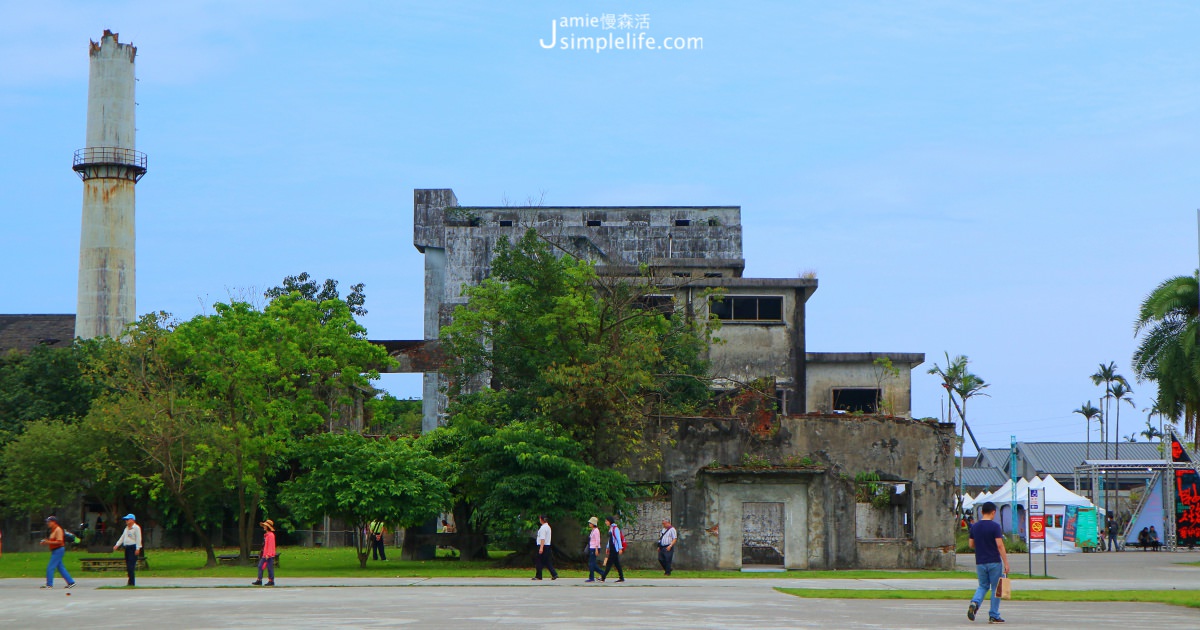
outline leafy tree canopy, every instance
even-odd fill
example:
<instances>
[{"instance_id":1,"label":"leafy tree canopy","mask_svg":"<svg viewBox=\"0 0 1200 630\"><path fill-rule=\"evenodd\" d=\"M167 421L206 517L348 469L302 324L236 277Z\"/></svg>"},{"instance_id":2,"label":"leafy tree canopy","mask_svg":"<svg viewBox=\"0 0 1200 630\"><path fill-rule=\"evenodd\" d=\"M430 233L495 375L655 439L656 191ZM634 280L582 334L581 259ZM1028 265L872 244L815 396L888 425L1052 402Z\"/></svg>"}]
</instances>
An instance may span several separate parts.
<instances>
[{"instance_id":1,"label":"leafy tree canopy","mask_svg":"<svg viewBox=\"0 0 1200 630\"><path fill-rule=\"evenodd\" d=\"M299 522L312 522L326 514L353 524L360 533L371 521L380 521L396 526L411 527L448 509L452 503L445 464L409 438L391 438L371 439L356 433L325 433L307 437L300 445L298 461L305 473L282 486L281 499ZM358 554L361 566L366 567L367 549L364 540L359 537Z\"/></svg>"},{"instance_id":2,"label":"leafy tree canopy","mask_svg":"<svg viewBox=\"0 0 1200 630\"><path fill-rule=\"evenodd\" d=\"M659 413L687 413L708 402L706 351L711 332L708 321L697 322L677 313L669 313L647 306L655 288L652 282L599 276L592 264L560 253L531 229L518 242L499 241L490 278L467 290L468 303L455 309L453 322L442 328L443 349L450 359L444 369L450 380L451 415L461 413L473 404L469 392L479 389L486 378L498 399L487 403L498 412L475 419L501 425L519 421L562 428L561 434L580 443L583 462L609 467L626 463L634 450L643 444L646 418Z\"/></svg>"},{"instance_id":3,"label":"leafy tree canopy","mask_svg":"<svg viewBox=\"0 0 1200 630\"><path fill-rule=\"evenodd\" d=\"M28 422L44 419L71 421L85 416L97 391L93 384L83 377L83 366L96 349L98 341L85 341L66 348L36 347L27 353L12 352L0 357L0 444L20 434Z\"/></svg>"},{"instance_id":4,"label":"leafy tree canopy","mask_svg":"<svg viewBox=\"0 0 1200 630\"><path fill-rule=\"evenodd\" d=\"M501 540L515 540L536 527L538 514L545 514L552 520L573 517L581 522L594 515L627 509L631 490L629 479L622 473L586 464L582 445L564 434L561 428L553 424L517 421L503 426L493 426L461 415L446 426L426 435L422 440L433 452L443 454L453 466L451 479L459 499L472 504L471 525L478 530L485 530Z\"/></svg>"},{"instance_id":5,"label":"leafy tree canopy","mask_svg":"<svg viewBox=\"0 0 1200 630\"><path fill-rule=\"evenodd\" d=\"M306 271L298 275L284 277L283 284L264 291L264 295L269 301L296 291L302 298L309 301L322 302L341 299L338 290L338 281L331 279L327 279L319 285ZM344 300L349 307L351 313L357 316L364 316L368 313L364 306L365 302L364 283L358 283L350 287L351 291Z\"/></svg>"}]
</instances>

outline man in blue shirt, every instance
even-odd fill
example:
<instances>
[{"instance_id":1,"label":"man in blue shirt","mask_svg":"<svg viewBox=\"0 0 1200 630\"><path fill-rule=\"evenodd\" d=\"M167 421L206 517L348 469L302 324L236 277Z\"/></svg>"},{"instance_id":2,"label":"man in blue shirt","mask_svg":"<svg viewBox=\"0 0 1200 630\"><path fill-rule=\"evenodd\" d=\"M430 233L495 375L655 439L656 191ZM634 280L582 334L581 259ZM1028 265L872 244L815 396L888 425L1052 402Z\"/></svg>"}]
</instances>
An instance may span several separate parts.
<instances>
[{"instance_id":1,"label":"man in blue shirt","mask_svg":"<svg viewBox=\"0 0 1200 630\"><path fill-rule=\"evenodd\" d=\"M1009 572L1009 565L1001 526L995 522L996 506L993 502L985 502L981 508L981 520L970 527L969 545L975 552L979 585L969 605L967 616L973 622L984 595L991 591L991 599L989 613L989 623L1005 623L999 615L1000 599L995 591L1000 578Z\"/></svg>"}]
</instances>

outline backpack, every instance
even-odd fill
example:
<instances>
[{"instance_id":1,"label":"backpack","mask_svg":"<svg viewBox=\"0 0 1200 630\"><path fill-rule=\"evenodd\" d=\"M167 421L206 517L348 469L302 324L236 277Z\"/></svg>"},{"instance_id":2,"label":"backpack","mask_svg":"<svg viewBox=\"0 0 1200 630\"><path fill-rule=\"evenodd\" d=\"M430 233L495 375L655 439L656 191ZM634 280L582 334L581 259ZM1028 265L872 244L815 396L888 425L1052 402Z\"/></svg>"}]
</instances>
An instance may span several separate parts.
<instances>
[{"instance_id":1,"label":"backpack","mask_svg":"<svg viewBox=\"0 0 1200 630\"><path fill-rule=\"evenodd\" d=\"M63 532L63 538L65 543L76 543L80 540L77 535L64 529Z\"/></svg>"}]
</instances>

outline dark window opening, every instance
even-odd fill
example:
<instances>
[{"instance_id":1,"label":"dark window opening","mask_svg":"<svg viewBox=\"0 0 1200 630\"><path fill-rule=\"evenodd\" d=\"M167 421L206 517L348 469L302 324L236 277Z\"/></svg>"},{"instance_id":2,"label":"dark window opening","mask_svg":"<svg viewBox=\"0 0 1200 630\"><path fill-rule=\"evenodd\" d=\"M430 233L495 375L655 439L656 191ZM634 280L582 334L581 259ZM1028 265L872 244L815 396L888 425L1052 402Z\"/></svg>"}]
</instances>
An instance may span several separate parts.
<instances>
[{"instance_id":1,"label":"dark window opening","mask_svg":"<svg viewBox=\"0 0 1200 630\"><path fill-rule=\"evenodd\" d=\"M672 272L672 276L682 278L689 278L693 275L690 272L676 271Z\"/></svg>"},{"instance_id":2,"label":"dark window opening","mask_svg":"<svg viewBox=\"0 0 1200 630\"><path fill-rule=\"evenodd\" d=\"M645 310L655 310L669 318L674 312L674 297L669 295L645 295L637 299L633 306L638 309Z\"/></svg>"},{"instance_id":3,"label":"dark window opening","mask_svg":"<svg viewBox=\"0 0 1200 630\"><path fill-rule=\"evenodd\" d=\"M512 227L513 225L513 220L500 220L498 224L502 227Z\"/></svg>"},{"instance_id":4,"label":"dark window opening","mask_svg":"<svg viewBox=\"0 0 1200 630\"><path fill-rule=\"evenodd\" d=\"M599 220L587 220L586 222L586 226L591 227L597 227L601 226L602 222Z\"/></svg>"},{"instance_id":5,"label":"dark window opening","mask_svg":"<svg viewBox=\"0 0 1200 630\"><path fill-rule=\"evenodd\" d=\"M705 278L720 278L724 275L720 272L705 272L704 275Z\"/></svg>"},{"instance_id":6,"label":"dark window opening","mask_svg":"<svg viewBox=\"0 0 1200 630\"><path fill-rule=\"evenodd\" d=\"M832 410L853 413L858 412L872 414L877 412L880 398L880 390L876 388L833 388L832 393Z\"/></svg>"},{"instance_id":7,"label":"dark window opening","mask_svg":"<svg viewBox=\"0 0 1200 630\"><path fill-rule=\"evenodd\" d=\"M733 321L783 321L782 296L727 296L722 299L714 298L710 301L710 312L720 320Z\"/></svg>"},{"instance_id":8,"label":"dark window opening","mask_svg":"<svg viewBox=\"0 0 1200 630\"><path fill-rule=\"evenodd\" d=\"M691 219L676 219L674 223L678 227L685 227L691 225Z\"/></svg>"}]
</instances>

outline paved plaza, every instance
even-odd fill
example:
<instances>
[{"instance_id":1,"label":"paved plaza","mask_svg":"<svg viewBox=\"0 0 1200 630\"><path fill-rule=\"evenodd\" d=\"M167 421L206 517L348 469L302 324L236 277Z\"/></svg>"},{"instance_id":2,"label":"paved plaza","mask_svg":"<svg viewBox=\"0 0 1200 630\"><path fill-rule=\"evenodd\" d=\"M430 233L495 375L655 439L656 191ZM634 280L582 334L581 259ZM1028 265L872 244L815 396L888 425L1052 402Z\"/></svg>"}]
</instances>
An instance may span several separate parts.
<instances>
[{"instance_id":1,"label":"paved plaza","mask_svg":"<svg viewBox=\"0 0 1200 630\"><path fill-rule=\"evenodd\" d=\"M289 579L282 571L276 589L248 587L251 576L240 582L213 578L145 578L137 590L98 588L123 584L123 578L81 577L76 589L38 590L39 579L0 580L0 628L232 628L268 625L281 628L387 628L392 627L513 628L959 628L987 624L982 618L973 625L965 618L966 602L930 600L838 600L802 599L778 593L773 587L899 589L970 589L973 580L878 579L862 580L779 578L737 579L642 579L620 584L586 584L577 577L537 583L515 578L406 578L384 579L322 578ZM1200 561L1200 554L1126 554L1050 557L1052 573L1062 576L1055 580L1017 581L1016 589L1200 589L1200 567L1179 566L1179 562ZM1001 612L1013 627L1139 628L1146 627L1200 628L1200 610L1159 604L1005 601ZM1013 567L1024 566L1025 556L1013 556Z\"/></svg>"}]
</instances>

